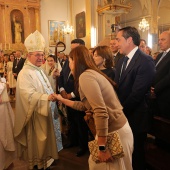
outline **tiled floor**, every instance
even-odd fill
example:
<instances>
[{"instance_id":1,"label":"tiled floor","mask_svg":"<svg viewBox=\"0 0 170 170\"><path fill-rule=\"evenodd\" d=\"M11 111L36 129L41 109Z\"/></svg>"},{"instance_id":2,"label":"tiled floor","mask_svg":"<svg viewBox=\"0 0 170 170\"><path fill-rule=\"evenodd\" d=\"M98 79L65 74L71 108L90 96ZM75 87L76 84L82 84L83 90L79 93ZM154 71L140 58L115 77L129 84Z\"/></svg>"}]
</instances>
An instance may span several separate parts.
<instances>
[{"instance_id":1,"label":"tiled floor","mask_svg":"<svg viewBox=\"0 0 170 170\"><path fill-rule=\"evenodd\" d=\"M59 160L56 161L54 166L51 166L50 170L88 170L88 158L89 154L87 152L84 156L80 157L76 157L76 155L75 154L78 148L74 147L76 148L64 149L59 153ZM27 170L27 163L23 161L17 160L15 160L12 166L7 169L9 170Z\"/></svg>"}]
</instances>

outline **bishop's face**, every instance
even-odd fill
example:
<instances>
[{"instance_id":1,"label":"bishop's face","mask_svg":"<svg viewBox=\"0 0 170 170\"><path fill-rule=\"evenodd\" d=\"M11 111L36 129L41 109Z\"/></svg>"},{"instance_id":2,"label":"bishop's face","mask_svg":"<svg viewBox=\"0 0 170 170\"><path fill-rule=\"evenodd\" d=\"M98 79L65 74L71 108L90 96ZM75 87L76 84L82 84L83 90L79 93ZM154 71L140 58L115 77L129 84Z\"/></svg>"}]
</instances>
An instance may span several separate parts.
<instances>
[{"instance_id":1,"label":"bishop's face","mask_svg":"<svg viewBox=\"0 0 170 170\"><path fill-rule=\"evenodd\" d=\"M35 51L37 52L33 52L29 53L28 58L29 61L34 65L38 67L40 67L42 64L44 60L44 52L43 52Z\"/></svg>"}]
</instances>

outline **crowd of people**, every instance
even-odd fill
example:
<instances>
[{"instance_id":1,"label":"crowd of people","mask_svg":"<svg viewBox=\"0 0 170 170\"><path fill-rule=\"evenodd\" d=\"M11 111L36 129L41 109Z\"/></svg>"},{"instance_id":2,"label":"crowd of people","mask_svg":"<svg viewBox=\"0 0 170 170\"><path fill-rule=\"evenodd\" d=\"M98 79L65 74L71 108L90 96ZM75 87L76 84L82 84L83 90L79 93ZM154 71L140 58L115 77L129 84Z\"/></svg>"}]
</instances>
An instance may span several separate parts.
<instances>
[{"instance_id":1,"label":"crowd of people","mask_svg":"<svg viewBox=\"0 0 170 170\"><path fill-rule=\"evenodd\" d=\"M29 35L25 40L24 44L28 52L26 60L22 56L22 52L19 50L8 55L0 52L0 114L2 114L1 124L0 124L2 132L0 136L0 157L4 157L0 161L0 169L6 169L12 162L17 157L28 162L29 169L50 169L50 166L59 158L58 152L65 148L70 148L77 145L80 149L76 152L76 156L81 157L88 151L88 141L96 138L98 147L98 156L100 163L94 162L90 154L89 161L89 170L103 170L107 169L114 170L146 170L145 155L145 143L153 115L158 115L169 119L170 115L169 111L170 91L170 31L161 32L159 39L160 52L152 54L151 50L147 45L145 40L141 38L137 29L129 26L120 29L114 39L110 40L110 46L98 46L88 49L82 39L75 39L71 41L71 49L68 57L63 53L58 53L58 56L52 55L45 56L44 51L45 45L45 41L42 35L37 31ZM113 133L114 131L118 132L124 152L124 157L114 160L106 146L107 141L107 136ZM68 123L67 142L63 147L62 136L63 131L62 118L63 114L67 119ZM15 115L11 108L9 100L8 93L16 97ZM94 123L95 134L93 134L85 118L88 114L88 118L95 120ZM60 108L64 108L66 113L60 114L63 110ZM7 140L7 145L3 142ZM5 135L7 130L8 136Z\"/></svg>"}]
</instances>

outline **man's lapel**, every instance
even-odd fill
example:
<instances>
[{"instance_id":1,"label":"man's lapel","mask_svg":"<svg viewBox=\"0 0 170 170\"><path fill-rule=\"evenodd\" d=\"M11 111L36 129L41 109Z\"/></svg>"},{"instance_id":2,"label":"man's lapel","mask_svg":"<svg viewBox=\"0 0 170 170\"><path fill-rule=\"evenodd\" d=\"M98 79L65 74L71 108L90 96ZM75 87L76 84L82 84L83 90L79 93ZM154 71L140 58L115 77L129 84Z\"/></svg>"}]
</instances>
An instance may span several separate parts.
<instances>
[{"instance_id":1,"label":"man's lapel","mask_svg":"<svg viewBox=\"0 0 170 170\"><path fill-rule=\"evenodd\" d=\"M127 67L123 75L122 76L122 77L119 84L121 84L124 80L127 75L133 68L138 58L139 54L139 48L135 53L133 57Z\"/></svg>"}]
</instances>

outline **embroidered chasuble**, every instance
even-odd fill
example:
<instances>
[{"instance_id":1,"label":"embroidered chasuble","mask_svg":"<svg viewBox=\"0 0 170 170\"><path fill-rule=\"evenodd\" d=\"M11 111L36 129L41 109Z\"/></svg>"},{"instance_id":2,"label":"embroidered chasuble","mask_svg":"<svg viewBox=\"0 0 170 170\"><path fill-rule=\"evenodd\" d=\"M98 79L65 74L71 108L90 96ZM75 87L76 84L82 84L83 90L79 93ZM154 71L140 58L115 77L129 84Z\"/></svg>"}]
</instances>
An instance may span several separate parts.
<instances>
[{"instance_id":1,"label":"embroidered chasuble","mask_svg":"<svg viewBox=\"0 0 170 170\"><path fill-rule=\"evenodd\" d=\"M40 68L33 65L28 61L24 66L19 75L17 80L16 93L16 114L14 131L14 135L16 140L18 144L17 148L18 150L18 157L27 161L29 160L29 168L33 169L34 165L37 165L39 169L49 167L54 159L58 159L58 153L62 148L62 143L60 130L60 126L58 116L58 110L55 102L48 101L48 96L53 93L51 86L47 78Z\"/></svg>"}]
</instances>

